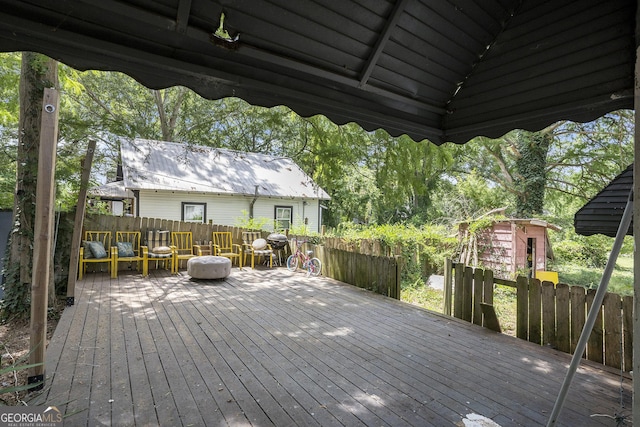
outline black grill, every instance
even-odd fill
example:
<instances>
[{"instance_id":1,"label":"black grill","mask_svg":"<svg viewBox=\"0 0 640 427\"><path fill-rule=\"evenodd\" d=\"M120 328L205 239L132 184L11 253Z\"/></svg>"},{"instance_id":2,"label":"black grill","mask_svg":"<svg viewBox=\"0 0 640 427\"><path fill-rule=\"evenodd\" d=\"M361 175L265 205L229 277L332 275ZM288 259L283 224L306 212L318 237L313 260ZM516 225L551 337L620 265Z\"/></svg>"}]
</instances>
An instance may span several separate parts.
<instances>
[{"instance_id":1,"label":"black grill","mask_svg":"<svg viewBox=\"0 0 640 427\"><path fill-rule=\"evenodd\" d=\"M278 233L273 233L269 235L268 235L266 239L269 244L271 245L272 249L277 250L283 249L287 244L288 243L286 235Z\"/></svg>"}]
</instances>

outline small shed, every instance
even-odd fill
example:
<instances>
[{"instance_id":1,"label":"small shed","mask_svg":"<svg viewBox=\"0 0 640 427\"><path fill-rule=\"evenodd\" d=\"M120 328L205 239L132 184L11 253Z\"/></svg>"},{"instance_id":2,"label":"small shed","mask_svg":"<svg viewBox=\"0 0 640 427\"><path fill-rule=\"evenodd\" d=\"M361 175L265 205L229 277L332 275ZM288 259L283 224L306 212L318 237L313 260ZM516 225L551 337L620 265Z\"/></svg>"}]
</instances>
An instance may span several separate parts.
<instances>
[{"instance_id":1,"label":"small shed","mask_svg":"<svg viewBox=\"0 0 640 427\"><path fill-rule=\"evenodd\" d=\"M485 267L494 271L494 276L506 279L512 279L517 273L536 278L536 272L547 270L547 260L553 259L553 253L547 229L560 230L560 228L546 221L538 219L496 219L491 226L475 233L470 233L470 222L459 223L460 261L468 265Z\"/></svg>"}]
</instances>

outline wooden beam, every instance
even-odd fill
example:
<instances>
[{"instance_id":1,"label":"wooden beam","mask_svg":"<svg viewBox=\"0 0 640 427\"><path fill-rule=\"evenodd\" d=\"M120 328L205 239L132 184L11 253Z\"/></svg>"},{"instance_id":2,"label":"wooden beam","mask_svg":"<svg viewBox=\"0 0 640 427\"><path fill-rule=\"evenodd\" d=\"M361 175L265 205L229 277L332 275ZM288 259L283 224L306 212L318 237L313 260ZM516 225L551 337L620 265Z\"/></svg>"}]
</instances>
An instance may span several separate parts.
<instances>
[{"instance_id":1,"label":"wooden beam","mask_svg":"<svg viewBox=\"0 0 640 427\"><path fill-rule=\"evenodd\" d=\"M386 22L385 26L377 41L375 46L364 67L360 77L359 87L363 87L367 82L376 64L390 37L391 33L396 26L400 16L408 4L409 0L400 0L395 6Z\"/></svg>"},{"instance_id":2,"label":"wooden beam","mask_svg":"<svg viewBox=\"0 0 640 427\"><path fill-rule=\"evenodd\" d=\"M81 183L77 206L75 215L74 228L71 244L70 262L69 263L67 289L67 298L66 305L70 306L74 304L75 286L78 270L78 265L79 251L82 235L82 229L86 203L86 198L92 162L96 144L95 140L90 140L87 148L87 152L83 161L82 168Z\"/></svg>"},{"instance_id":3,"label":"wooden beam","mask_svg":"<svg viewBox=\"0 0 640 427\"><path fill-rule=\"evenodd\" d=\"M44 385L44 362L46 342L48 295L48 286L50 278L50 270L53 233L56 151L58 128L58 115L59 99L58 92L54 89L47 88L44 90L37 178L34 235L33 267L31 293L31 314L29 363L38 365L29 369L28 384L40 383L34 390L42 389Z\"/></svg>"},{"instance_id":4,"label":"wooden beam","mask_svg":"<svg viewBox=\"0 0 640 427\"><path fill-rule=\"evenodd\" d=\"M176 21L176 31L181 34L184 34L188 25L188 24L192 0L180 0L178 6Z\"/></svg>"}]
</instances>

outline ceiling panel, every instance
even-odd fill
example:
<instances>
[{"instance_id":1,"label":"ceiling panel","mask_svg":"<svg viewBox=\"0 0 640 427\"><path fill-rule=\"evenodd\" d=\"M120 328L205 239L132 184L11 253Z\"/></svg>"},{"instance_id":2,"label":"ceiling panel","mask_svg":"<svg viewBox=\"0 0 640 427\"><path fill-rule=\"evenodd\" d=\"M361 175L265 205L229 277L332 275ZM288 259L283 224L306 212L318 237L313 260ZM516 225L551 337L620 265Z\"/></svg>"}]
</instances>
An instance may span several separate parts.
<instances>
[{"instance_id":1,"label":"ceiling panel","mask_svg":"<svg viewBox=\"0 0 640 427\"><path fill-rule=\"evenodd\" d=\"M0 0L0 51L35 50L80 69L121 70L153 89L182 84L211 99L235 95L253 104L267 106L286 105L303 116L323 114L337 123L356 122L368 130L383 128L393 135L407 134L416 140L463 143L477 135L497 137L516 127L537 130L561 119L590 120L615 109L633 108L633 70L635 59L635 0L574 0L453 0L449 1L399 0L273 0L269 1L247 0ZM238 42L221 41L212 35L219 26L221 12L225 13L224 26L232 36L238 34Z\"/></svg>"}]
</instances>

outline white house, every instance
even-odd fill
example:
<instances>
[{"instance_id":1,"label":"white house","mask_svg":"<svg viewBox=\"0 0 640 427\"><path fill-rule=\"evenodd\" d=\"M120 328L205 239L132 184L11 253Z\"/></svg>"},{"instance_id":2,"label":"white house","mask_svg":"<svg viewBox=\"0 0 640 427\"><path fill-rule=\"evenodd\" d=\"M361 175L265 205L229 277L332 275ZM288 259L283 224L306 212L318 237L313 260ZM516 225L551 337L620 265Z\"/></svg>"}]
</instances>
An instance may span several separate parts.
<instances>
[{"instance_id":1,"label":"white house","mask_svg":"<svg viewBox=\"0 0 640 427\"><path fill-rule=\"evenodd\" d=\"M122 141L121 147L124 187L135 195L135 211L137 216L228 225L238 225L241 217L269 218L268 230L282 230L306 224L307 231L320 231L322 212L322 201L330 199L328 194L321 188L289 158L178 143L139 139L132 141Z\"/></svg>"}]
</instances>

